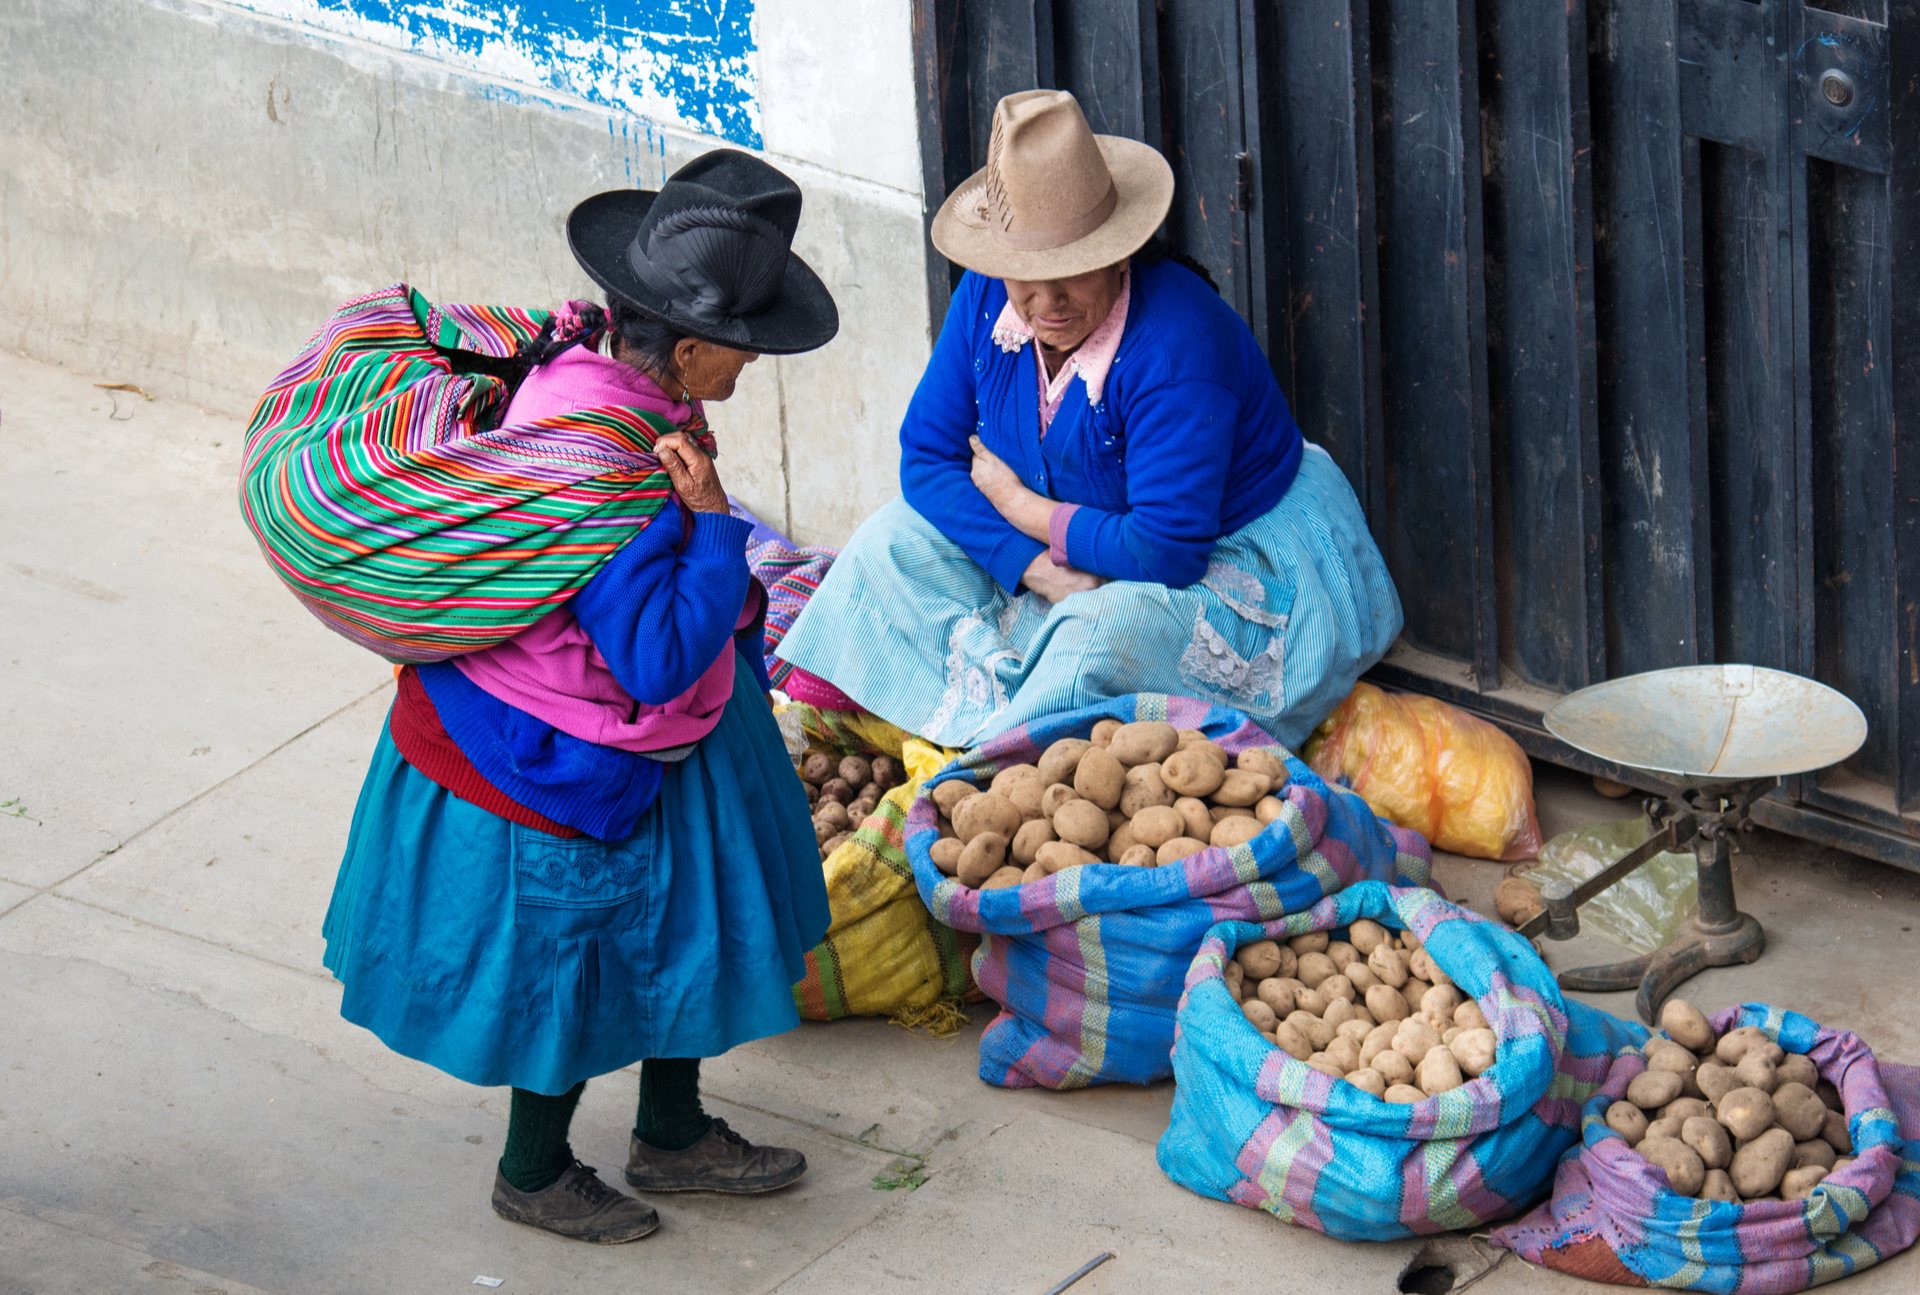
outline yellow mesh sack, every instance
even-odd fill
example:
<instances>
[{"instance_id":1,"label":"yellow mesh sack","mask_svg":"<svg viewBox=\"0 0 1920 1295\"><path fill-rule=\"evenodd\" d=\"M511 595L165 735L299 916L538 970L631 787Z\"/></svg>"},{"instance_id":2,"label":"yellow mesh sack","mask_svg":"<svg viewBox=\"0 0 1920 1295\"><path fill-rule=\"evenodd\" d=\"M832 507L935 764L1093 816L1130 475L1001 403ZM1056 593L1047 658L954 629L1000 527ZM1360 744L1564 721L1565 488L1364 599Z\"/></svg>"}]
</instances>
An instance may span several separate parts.
<instances>
[{"instance_id":1,"label":"yellow mesh sack","mask_svg":"<svg viewBox=\"0 0 1920 1295\"><path fill-rule=\"evenodd\" d=\"M1458 854L1506 861L1534 858L1541 848L1529 759L1514 740L1495 726L1432 698L1387 693L1372 685L1360 682L1347 699L1315 730L1302 756L1321 777L1346 783L1383 818L1424 835L1436 848Z\"/></svg>"}]
</instances>

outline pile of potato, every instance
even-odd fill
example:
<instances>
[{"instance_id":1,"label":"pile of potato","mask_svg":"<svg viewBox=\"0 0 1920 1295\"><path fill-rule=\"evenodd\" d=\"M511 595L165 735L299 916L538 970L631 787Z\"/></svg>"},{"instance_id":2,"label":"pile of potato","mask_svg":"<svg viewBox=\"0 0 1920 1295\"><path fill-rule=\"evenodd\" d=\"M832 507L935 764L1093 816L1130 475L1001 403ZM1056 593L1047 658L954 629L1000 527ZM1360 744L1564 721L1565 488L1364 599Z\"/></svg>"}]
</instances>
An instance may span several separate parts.
<instances>
[{"instance_id":1,"label":"pile of potato","mask_svg":"<svg viewBox=\"0 0 1920 1295\"><path fill-rule=\"evenodd\" d=\"M1805 1054L1787 1053L1755 1026L1739 1027L1717 1037L1703 1011L1677 998L1664 1004L1660 1022L1668 1038L1652 1038L1644 1048L1649 1068L1630 1083L1624 1098L1609 1105L1605 1122L1647 1161L1665 1171L1672 1190L1697 1199L1745 1203L1760 1200L1804 1200L1830 1172L1854 1160L1848 1124L1838 1092Z\"/></svg>"},{"instance_id":2,"label":"pile of potato","mask_svg":"<svg viewBox=\"0 0 1920 1295\"><path fill-rule=\"evenodd\" d=\"M1293 937L1283 945L1269 939L1242 946L1225 968L1226 982L1248 1020L1265 1036L1296 1059L1390 1103L1415 1103L1457 1087L1494 1065L1497 1039L1476 1004L1456 987L1409 932L1393 932L1379 923L1362 919L1351 924L1346 941L1333 941L1325 931Z\"/></svg>"},{"instance_id":3,"label":"pile of potato","mask_svg":"<svg viewBox=\"0 0 1920 1295\"><path fill-rule=\"evenodd\" d=\"M1148 721L1126 724L1110 719L1095 724L1089 739L1061 739L1047 748L1038 762L1001 769L984 792L957 778L937 785L932 794L939 811L940 838L932 848L933 862L946 874L973 888L996 888L1040 880L1066 868L1101 862L1138 867L1161 866L1212 846L1229 847L1251 839L1282 813L1285 804L1274 794L1289 780L1284 761L1268 751L1249 750L1234 759L1199 731Z\"/></svg>"},{"instance_id":4,"label":"pile of potato","mask_svg":"<svg viewBox=\"0 0 1920 1295\"><path fill-rule=\"evenodd\" d=\"M795 764L813 810L813 821L822 861L832 854L875 809L885 792L905 781L900 762L890 757L850 755L836 761L831 755L814 751Z\"/></svg>"}]
</instances>

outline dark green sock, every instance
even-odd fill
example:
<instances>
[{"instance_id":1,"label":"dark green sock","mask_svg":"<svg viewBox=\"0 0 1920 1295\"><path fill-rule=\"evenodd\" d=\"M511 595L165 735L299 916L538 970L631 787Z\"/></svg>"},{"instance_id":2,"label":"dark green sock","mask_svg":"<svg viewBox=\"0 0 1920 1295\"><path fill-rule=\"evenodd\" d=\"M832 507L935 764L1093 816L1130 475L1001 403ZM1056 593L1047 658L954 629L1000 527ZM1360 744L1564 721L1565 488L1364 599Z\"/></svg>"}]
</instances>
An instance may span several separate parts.
<instances>
[{"instance_id":1,"label":"dark green sock","mask_svg":"<svg viewBox=\"0 0 1920 1295\"><path fill-rule=\"evenodd\" d=\"M523 1192L537 1192L553 1185L574 1161L568 1138L571 1119L586 1086L584 1079L562 1095L549 1096L518 1088L512 1089L509 1127L499 1171L509 1184Z\"/></svg>"},{"instance_id":2,"label":"dark green sock","mask_svg":"<svg viewBox=\"0 0 1920 1295\"><path fill-rule=\"evenodd\" d=\"M645 1059L641 1068L637 1121L634 1133L641 1141L661 1150L676 1151L688 1148L705 1136L712 1125L712 1119L704 1112L698 1092L700 1058L664 1059Z\"/></svg>"}]
</instances>

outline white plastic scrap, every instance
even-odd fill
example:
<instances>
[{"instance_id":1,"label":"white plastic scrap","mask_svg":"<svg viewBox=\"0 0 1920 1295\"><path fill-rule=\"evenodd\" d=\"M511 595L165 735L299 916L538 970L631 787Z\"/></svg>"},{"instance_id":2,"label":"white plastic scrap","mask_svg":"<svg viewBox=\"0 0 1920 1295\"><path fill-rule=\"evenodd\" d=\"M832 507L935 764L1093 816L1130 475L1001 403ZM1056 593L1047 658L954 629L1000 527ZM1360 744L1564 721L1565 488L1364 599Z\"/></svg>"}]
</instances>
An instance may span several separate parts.
<instances>
[{"instance_id":1,"label":"white plastic scrap","mask_svg":"<svg viewBox=\"0 0 1920 1295\"><path fill-rule=\"evenodd\" d=\"M481 1275L473 1279L472 1285L493 1288L501 1287L506 1279Z\"/></svg>"}]
</instances>

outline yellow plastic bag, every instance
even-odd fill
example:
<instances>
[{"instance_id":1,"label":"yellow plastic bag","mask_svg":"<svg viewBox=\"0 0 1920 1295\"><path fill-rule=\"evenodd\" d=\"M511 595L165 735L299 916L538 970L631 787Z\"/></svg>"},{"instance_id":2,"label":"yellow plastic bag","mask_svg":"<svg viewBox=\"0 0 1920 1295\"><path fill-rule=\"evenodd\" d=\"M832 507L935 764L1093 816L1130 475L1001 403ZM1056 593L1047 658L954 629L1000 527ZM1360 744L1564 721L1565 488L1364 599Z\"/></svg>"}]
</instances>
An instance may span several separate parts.
<instances>
[{"instance_id":1,"label":"yellow plastic bag","mask_svg":"<svg viewBox=\"0 0 1920 1295\"><path fill-rule=\"evenodd\" d=\"M909 781L887 792L874 812L823 864L832 917L828 936L806 956L806 975L792 989L802 1018L825 1021L855 1015L883 1016L938 1035L952 1033L966 1019L957 1004L971 987L970 960L978 936L963 936L933 919L920 898L903 848L905 815L923 781L951 761L953 755L871 717L850 720L848 712L813 712L832 716L832 729L811 721L804 726L811 738L829 737L836 748L889 753L901 759ZM841 731L858 740L851 748L842 743ZM888 735L876 725L892 730L891 750L887 750Z\"/></svg>"},{"instance_id":2,"label":"yellow plastic bag","mask_svg":"<svg viewBox=\"0 0 1920 1295\"><path fill-rule=\"evenodd\" d=\"M1360 682L1347 699L1316 730L1303 752L1306 762L1325 779L1345 782L1385 819L1423 834L1436 848L1458 854L1509 861L1536 857L1541 847L1528 758L1515 742L1497 727L1432 698L1388 693Z\"/></svg>"}]
</instances>

